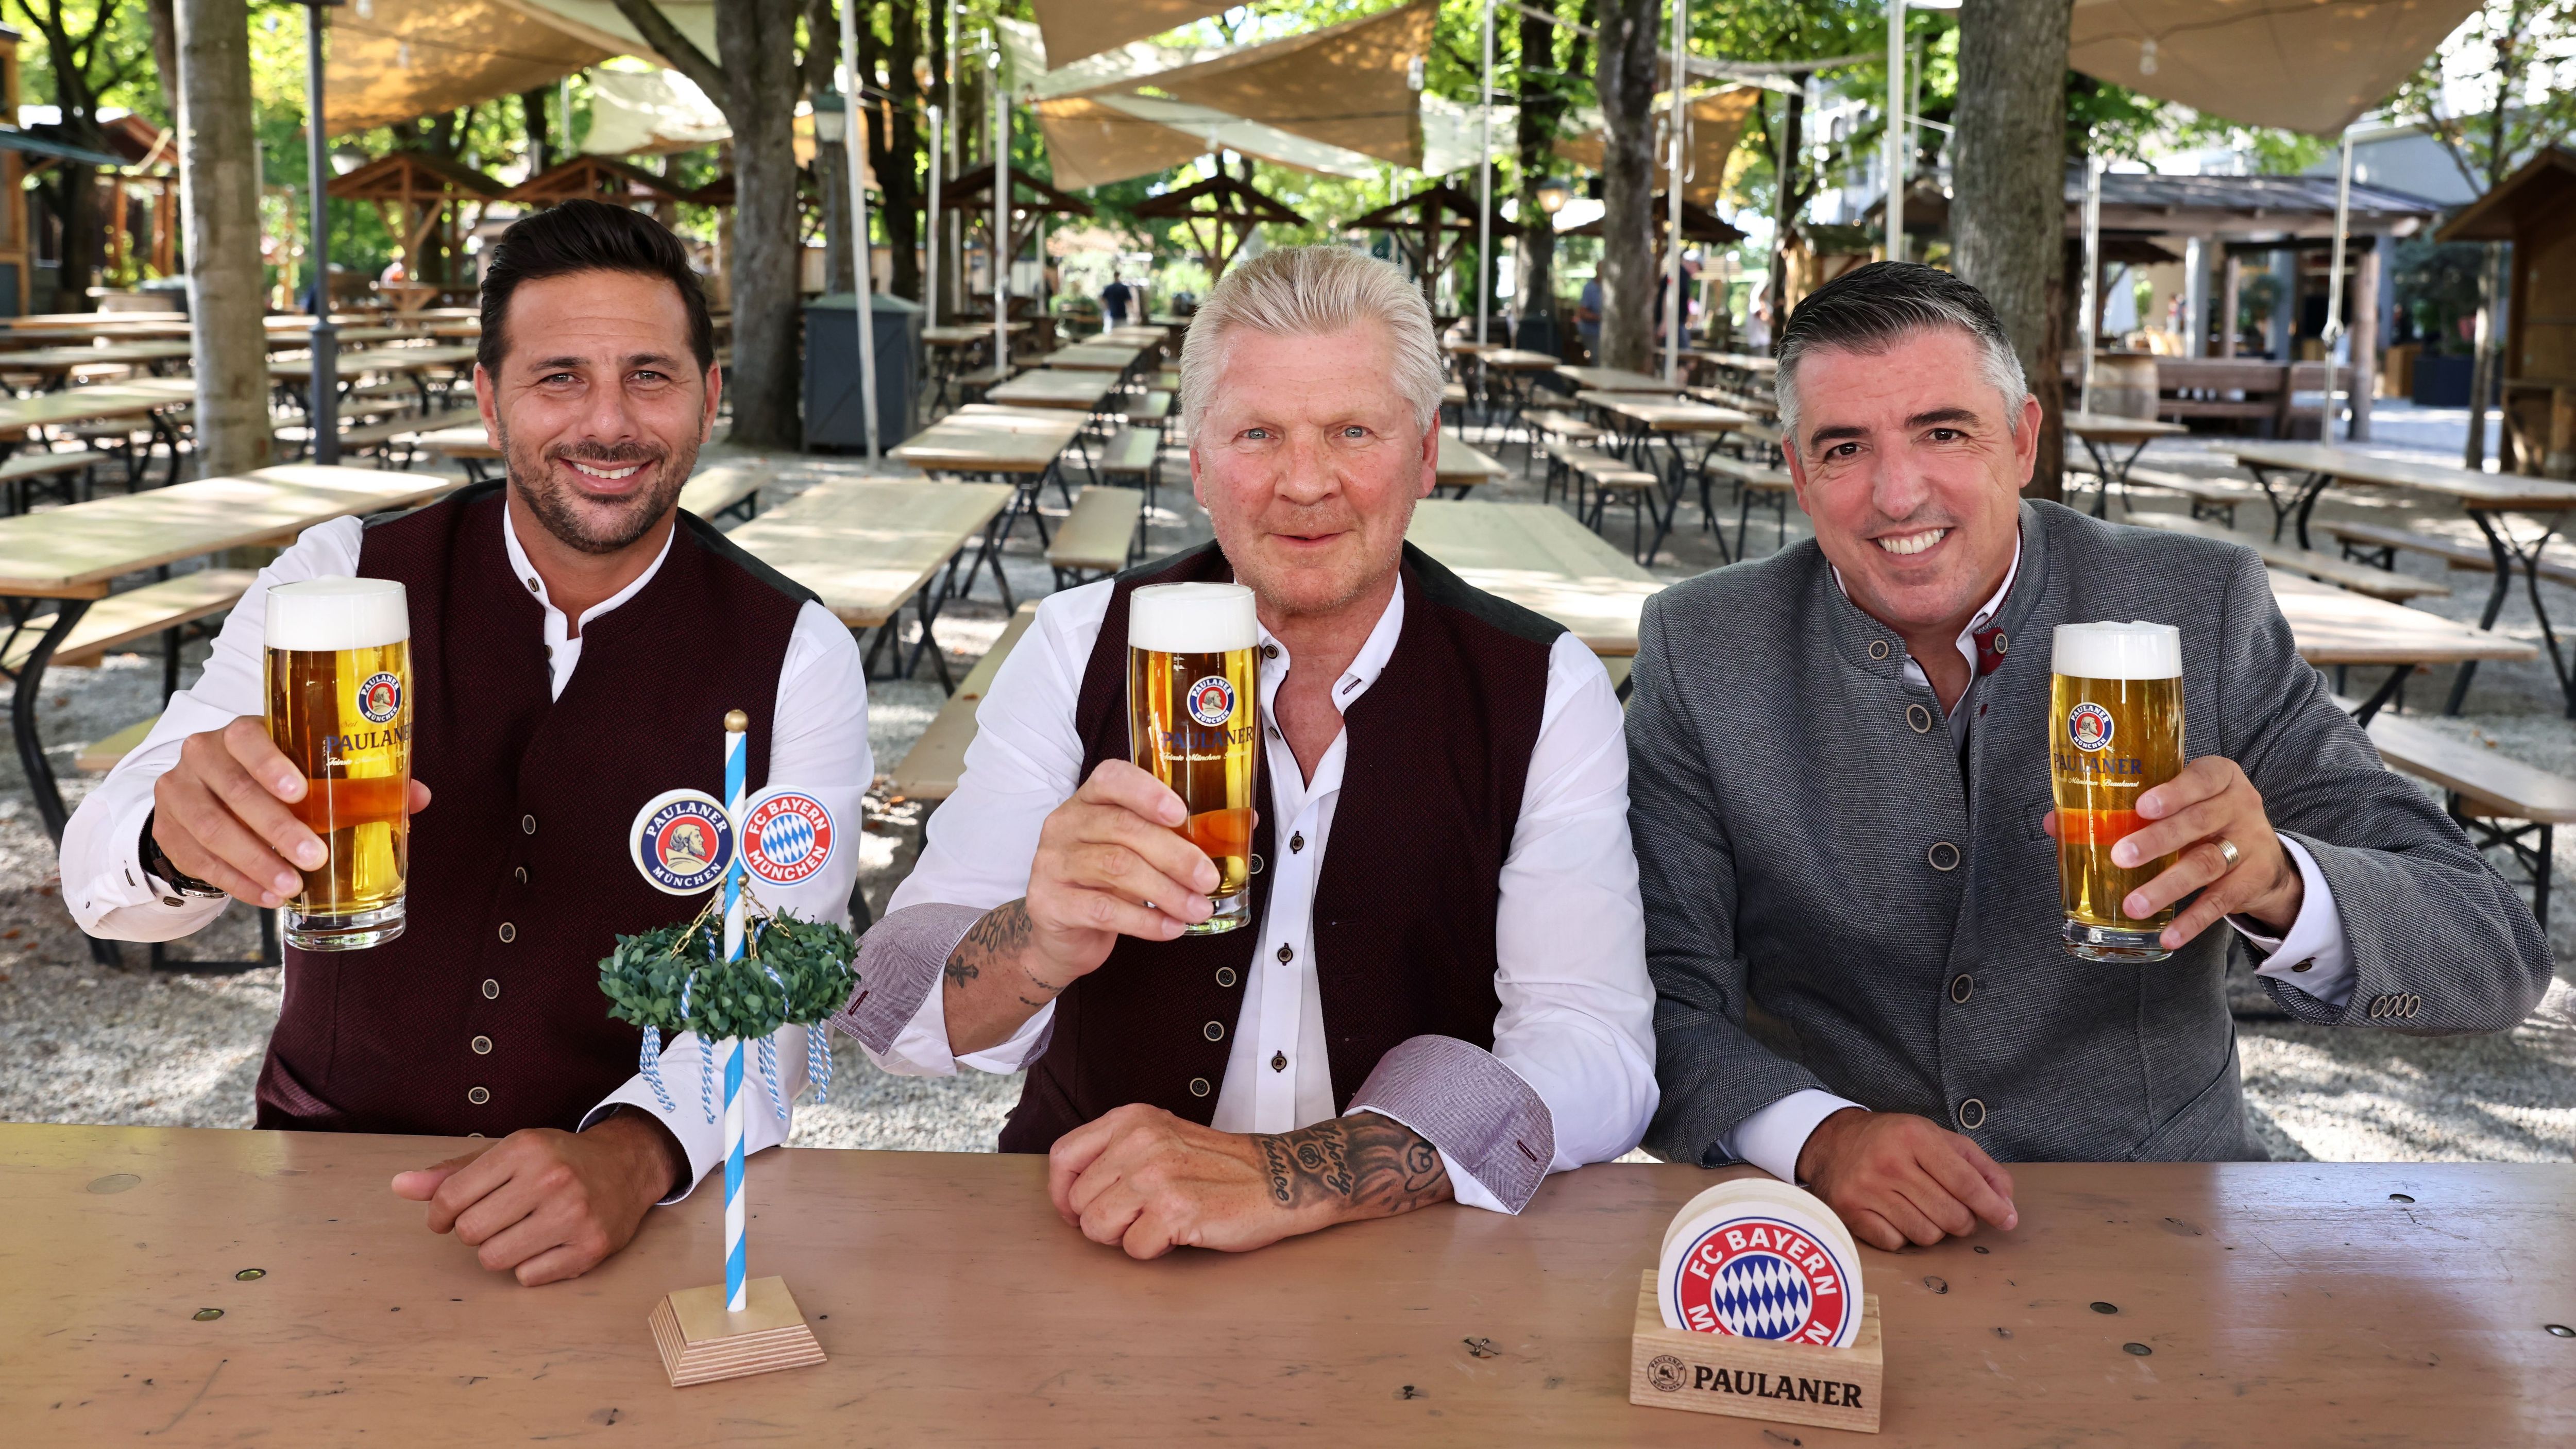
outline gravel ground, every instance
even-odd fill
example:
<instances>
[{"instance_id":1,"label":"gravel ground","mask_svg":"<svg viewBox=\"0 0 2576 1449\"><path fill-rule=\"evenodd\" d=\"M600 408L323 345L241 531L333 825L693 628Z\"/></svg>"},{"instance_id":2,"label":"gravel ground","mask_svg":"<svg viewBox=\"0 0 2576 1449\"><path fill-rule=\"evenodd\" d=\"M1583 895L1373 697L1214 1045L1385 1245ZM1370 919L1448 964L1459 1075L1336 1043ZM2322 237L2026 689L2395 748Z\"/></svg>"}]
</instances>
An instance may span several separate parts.
<instances>
[{"instance_id":1,"label":"gravel ground","mask_svg":"<svg viewBox=\"0 0 2576 1449\"><path fill-rule=\"evenodd\" d=\"M122 969L92 965L58 900L53 857L13 757L0 760L0 1120L247 1127L253 1079L281 991L275 968L223 975L146 971L137 946ZM2243 981L2240 1038L2253 1130L2275 1157L2305 1160L2571 1160L2576 1146L2576 995L2563 981L2515 1032L2487 1038L2414 1038L2383 1031L2335 1031L2270 1019L2260 991ZM1020 1086L1013 1077L899 1078L878 1071L841 1040L830 1103L800 1109L794 1141L813 1146L986 1151ZM2576 739L2546 662L2481 668L2461 719L2432 715L2451 684L2446 668L2410 684L2414 718L2554 772L2576 775ZM152 712L158 699L159 659L120 655L99 669L52 672L37 712L68 799L75 804L88 782L69 768L76 747ZM879 912L917 853L922 806L879 791L861 838L862 882ZM934 679L872 685L871 734L880 772L890 770L945 698ZM2320 506L2319 518L2363 517L2471 539L2475 529L2436 500L2339 489ZM1006 617L987 581L979 596L951 603L937 627L953 669L961 673L996 639ZM1150 539L1158 553L1207 537L1205 517L1187 498L1186 468L1173 457ZM1654 573L1684 579L1723 561L1689 508ZM2486 581L2410 558L2401 566L2455 588L2419 606L2474 624ZM257 947L252 921L241 909L173 952L203 959L248 957ZM2211 477L2236 477L2210 438L2157 443L2151 464ZM1006 564L1016 594L1042 596L1051 580L1033 539L1022 534ZM787 472L764 499L771 506L826 475L866 470L848 460L816 460ZM2517 590L2498 621L2500 632L2540 642L2527 599ZM2576 913L2562 901L2551 934L2560 962L2576 961ZM1538 484L1514 473L1486 493L1503 501L1538 501ZM2553 619L2576 620L2576 592L2544 585ZM2241 530L2268 529L2269 513L2249 484ZM2178 496L2145 491L2138 509L2180 509ZM1755 554L1771 547L1773 526L1758 518L1750 529ZM2576 839L2559 844L2558 868L2576 867ZM182 678L192 678L205 646L190 645ZM1786 537L1808 534L1793 510ZM1516 443L1501 454L1517 470L1522 456Z\"/></svg>"}]
</instances>

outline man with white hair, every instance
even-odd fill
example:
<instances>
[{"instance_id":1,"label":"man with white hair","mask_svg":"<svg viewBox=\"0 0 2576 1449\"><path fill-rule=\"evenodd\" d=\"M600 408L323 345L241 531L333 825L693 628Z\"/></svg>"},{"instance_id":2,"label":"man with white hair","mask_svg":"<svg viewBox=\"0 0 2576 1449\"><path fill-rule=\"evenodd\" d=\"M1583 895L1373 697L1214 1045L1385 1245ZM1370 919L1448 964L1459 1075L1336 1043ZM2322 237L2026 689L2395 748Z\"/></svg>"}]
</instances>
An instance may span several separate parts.
<instances>
[{"instance_id":1,"label":"man with white hair","mask_svg":"<svg viewBox=\"0 0 2576 1449\"><path fill-rule=\"evenodd\" d=\"M1179 1245L1242 1250L1345 1221L1392 1215L1444 1200L1518 1213L1549 1172L1616 1157L1635 1146L1655 1105L1642 917L1628 832L1621 710L1601 664L1559 625L1468 586L1403 540L1414 505L1433 489L1442 367L1428 308L1396 270L1344 248L1276 250L1232 268L1193 318L1181 366L1193 485L1214 526L1215 542L1049 598L992 683L957 792L930 821L923 856L860 951L861 992L838 1021L889 1071L1028 1070L1002 1150L1049 1153L1054 1206L1093 1240L1148 1259ZM1207 857L1174 829L1187 818L1176 794L1130 763L1125 695L1129 598L1140 585L1240 581L1255 594L1262 754L1248 929L1193 936L1218 877Z\"/></svg>"},{"instance_id":2,"label":"man with white hair","mask_svg":"<svg viewBox=\"0 0 2576 1449\"><path fill-rule=\"evenodd\" d=\"M1860 1239L1890 1250L2018 1221L2005 1160L2226 1160L2262 1156L2248 1135L2224 980L2228 938L2244 940L2274 1001L2302 1021L2430 1034L2509 1030L2538 1002L2552 969L2533 916L2421 789L2391 774L2295 646L2252 549L2105 522L2018 495L2034 470L2041 411L1991 305L1969 283L1928 266L1880 262L1845 275L1804 299L1781 332L1776 387L1789 464L1816 539L1671 588L1647 604L1628 720L1636 839L1656 986L1661 1106L1647 1143L1661 1157L1713 1167L1744 1160L1823 1196ZM2121 868L2175 858L2120 904L2133 921L2181 905L2152 962L2089 965L2064 951L2049 758L2053 626L2102 620L2168 623L2181 632L2185 767L2137 800L2142 826L2113 844Z\"/></svg>"}]
</instances>

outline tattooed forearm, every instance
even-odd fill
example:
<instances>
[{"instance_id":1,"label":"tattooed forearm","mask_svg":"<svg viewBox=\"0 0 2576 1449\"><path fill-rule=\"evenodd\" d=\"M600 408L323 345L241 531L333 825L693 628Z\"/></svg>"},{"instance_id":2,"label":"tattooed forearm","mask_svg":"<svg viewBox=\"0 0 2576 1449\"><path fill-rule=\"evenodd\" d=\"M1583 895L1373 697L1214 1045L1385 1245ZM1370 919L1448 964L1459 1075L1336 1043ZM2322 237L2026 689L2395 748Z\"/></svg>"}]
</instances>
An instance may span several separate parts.
<instances>
[{"instance_id":1,"label":"tattooed forearm","mask_svg":"<svg viewBox=\"0 0 2576 1449\"><path fill-rule=\"evenodd\" d=\"M943 973L951 990L964 990L969 982L979 978L985 965L1013 963L1029 941L1033 930L1024 900L1013 900L985 914L970 927L947 961Z\"/></svg>"},{"instance_id":2,"label":"tattooed forearm","mask_svg":"<svg viewBox=\"0 0 2576 1449\"><path fill-rule=\"evenodd\" d=\"M1289 1209L1321 1204L1343 1207L1351 1217L1391 1216L1449 1198L1454 1194L1438 1152L1417 1133L1377 1113L1336 1118L1287 1134L1254 1134L1274 1202Z\"/></svg>"}]
</instances>

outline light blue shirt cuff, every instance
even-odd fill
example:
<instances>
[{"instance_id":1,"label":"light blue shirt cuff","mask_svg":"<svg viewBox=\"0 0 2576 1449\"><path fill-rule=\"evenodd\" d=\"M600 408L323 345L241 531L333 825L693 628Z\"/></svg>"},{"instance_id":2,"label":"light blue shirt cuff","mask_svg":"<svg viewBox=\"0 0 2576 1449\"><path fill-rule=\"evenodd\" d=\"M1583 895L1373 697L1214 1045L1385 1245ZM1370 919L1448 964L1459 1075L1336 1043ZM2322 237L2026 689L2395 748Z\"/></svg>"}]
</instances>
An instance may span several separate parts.
<instances>
[{"instance_id":1,"label":"light blue shirt cuff","mask_svg":"<svg viewBox=\"0 0 2576 1449\"><path fill-rule=\"evenodd\" d=\"M2352 965L2348 940L2329 885L2309 852L2297 841L2283 834L2279 842L2301 872L2304 893L2301 911L2287 932L2277 939L2261 934L2241 917L2231 916L2226 920L2246 941L2266 954L2256 973L2286 985L2332 1009L2342 1009L2353 990Z\"/></svg>"},{"instance_id":2,"label":"light blue shirt cuff","mask_svg":"<svg viewBox=\"0 0 2576 1449\"><path fill-rule=\"evenodd\" d=\"M1826 1117L1859 1104L1820 1089L1802 1089L1763 1107L1744 1119L1719 1145L1728 1156L1752 1164L1785 1183L1797 1185L1796 1166L1808 1137Z\"/></svg>"}]
</instances>

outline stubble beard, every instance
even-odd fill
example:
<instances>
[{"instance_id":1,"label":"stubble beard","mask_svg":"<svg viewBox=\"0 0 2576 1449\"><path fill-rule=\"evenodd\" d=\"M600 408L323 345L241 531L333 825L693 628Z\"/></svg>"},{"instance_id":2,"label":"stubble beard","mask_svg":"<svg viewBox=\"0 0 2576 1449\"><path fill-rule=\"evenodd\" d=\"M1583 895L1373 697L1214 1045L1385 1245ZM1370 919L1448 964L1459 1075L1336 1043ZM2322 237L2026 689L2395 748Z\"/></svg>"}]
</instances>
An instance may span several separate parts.
<instances>
[{"instance_id":1,"label":"stubble beard","mask_svg":"<svg viewBox=\"0 0 2576 1449\"><path fill-rule=\"evenodd\" d=\"M577 551L597 555L615 554L636 543L671 509L693 468L699 448L693 439L676 448L663 449L640 444L604 445L575 443L554 449L551 457L603 466L659 463L654 488L621 501L573 498L572 489L548 465L550 458L531 449L525 456L512 440L506 421L497 423L509 486L551 536ZM614 509L605 525L595 520L601 509Z\"/></svg>"}]
</instances>

